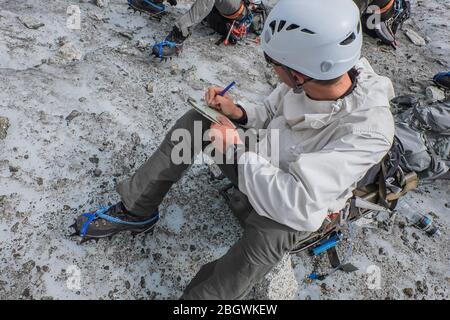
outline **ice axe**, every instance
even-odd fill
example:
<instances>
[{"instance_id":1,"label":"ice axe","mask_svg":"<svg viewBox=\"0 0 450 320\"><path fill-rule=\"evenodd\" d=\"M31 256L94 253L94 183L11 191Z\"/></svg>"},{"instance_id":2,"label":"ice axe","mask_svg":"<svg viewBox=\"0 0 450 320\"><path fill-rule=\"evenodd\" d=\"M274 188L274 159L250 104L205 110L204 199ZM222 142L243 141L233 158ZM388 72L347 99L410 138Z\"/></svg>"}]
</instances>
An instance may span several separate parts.
<instances>
[{"instance_id":1,"label":"ice axe","mask_svg":"<svg viewBox=\"0 0 450 320\"><path fill-rule=\"evenodd\" d=\"M233 21L228 32L227 36L224 41L224 45L228 45L229 43L229 39L231 35L233 28L234 28L235 20L233 20Z\"/></svg>"}]
</instances>

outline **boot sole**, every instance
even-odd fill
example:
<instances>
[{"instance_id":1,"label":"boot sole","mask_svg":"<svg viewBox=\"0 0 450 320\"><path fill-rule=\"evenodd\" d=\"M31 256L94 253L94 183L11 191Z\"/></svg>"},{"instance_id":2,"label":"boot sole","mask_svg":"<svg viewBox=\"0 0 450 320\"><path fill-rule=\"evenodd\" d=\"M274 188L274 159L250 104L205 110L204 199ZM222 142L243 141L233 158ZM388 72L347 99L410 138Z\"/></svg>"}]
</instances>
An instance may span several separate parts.
<instances>
[{"instance_id":1,"label":"boot sole","mask_svg":"<svg viewBox=\"0 0 450 320\"><path fill-rule=\"evenodd\" d=\"M135 236L149 232L156 226L156 223L146 229L140 230L135 230L131 229L125 230L116 231L106 234L100 236L98 235L92 235L86 234L83 238L82 236L80 243L78 244L82 244L91 240L93 240L98 241L98 240L103 238L107 238L111 239L114 235L125 232L131 232L132 237L134 238Z\"/></svg>"}]
</instances>

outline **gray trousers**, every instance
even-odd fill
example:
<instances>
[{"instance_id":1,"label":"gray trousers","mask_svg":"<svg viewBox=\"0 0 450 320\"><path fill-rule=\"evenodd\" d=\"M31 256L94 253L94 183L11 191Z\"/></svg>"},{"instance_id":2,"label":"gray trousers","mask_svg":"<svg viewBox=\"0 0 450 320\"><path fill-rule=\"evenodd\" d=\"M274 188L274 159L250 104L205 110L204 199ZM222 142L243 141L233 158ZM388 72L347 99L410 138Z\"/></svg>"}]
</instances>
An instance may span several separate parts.
<instances>
[{"instance_id":1,"label":"gray trousers","mask_svg":"<svg viewBox=\"0 0 450 320\"><path fill-rule=\"evenodd\" d=\"M253 209L246 212L239 213L237 217L244 229L243 237L230 248L228 252L219 259L203 266L186 288L182 297L184 299L239 299L244 298L254 285L268 273L307 233L297 231L267 218L260 216ZM174 164L171 160L171 153L175 143L170 140L173 130L180 128L186 129L193 137L194 131L194 121L202 121L203 132L209 129L211 122L192 109L179 119L169 132L159 147L146 163L140 167L132 177L118 185L118 191L126 208L130 211L143 217L149 216L159 205L172 185L182 177L189 164ZM236 184L238 179L235 167L229 164L220 166L223 172ZM206 147L208 141L197 147L184 138L180 143L186 143L190 144L192 158Z\"/></svg>"},{"instance_id":2,"label":"gray trousers","mask_svg":"<svg viewBox=\"0 0 450 320\"><path fill-rule=\"evenodd\" d=\"M238 11L241 5L242 0L196 0L192 5L190 9L182 16L178 20L175 24L179 30L181 30L185 37L189 35L192 27L200 23L204 19L205 19L212 10L214 6L224 15L231 15Z\"/></svg>"}]
</instances>

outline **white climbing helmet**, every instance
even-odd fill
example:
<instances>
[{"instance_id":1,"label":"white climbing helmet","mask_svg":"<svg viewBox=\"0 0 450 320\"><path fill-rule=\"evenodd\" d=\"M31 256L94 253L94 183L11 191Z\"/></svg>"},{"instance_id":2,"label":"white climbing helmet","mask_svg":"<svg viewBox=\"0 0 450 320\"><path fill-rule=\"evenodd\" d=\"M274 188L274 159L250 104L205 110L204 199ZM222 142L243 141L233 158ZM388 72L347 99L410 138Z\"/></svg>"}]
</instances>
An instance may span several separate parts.
<instances>
[{"instance_id":1,"label":"white climbing helmet","mask_svg":"<svg viewBox=\"0 0 450 320\"><path fill-rule=\"evenodd\" d=\"M362 33L360 21L359 9L352 0L280 0L271 11L266 21L262 34L261 44L264 52L270 57L282 64L305 75L318 80L328 80L336 78L346 73L356 64L360 57L362 42Z\"/></svg>"}]
</instances>

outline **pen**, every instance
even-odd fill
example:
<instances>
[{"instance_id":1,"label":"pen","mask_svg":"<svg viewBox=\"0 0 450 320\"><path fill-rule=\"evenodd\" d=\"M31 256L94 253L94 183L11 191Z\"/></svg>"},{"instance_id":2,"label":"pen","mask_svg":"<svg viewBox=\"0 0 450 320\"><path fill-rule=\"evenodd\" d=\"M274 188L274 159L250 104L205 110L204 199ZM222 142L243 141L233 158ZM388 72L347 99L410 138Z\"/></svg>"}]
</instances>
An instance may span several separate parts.
<instances>
[{"instance_id":1,"label":"pen","mask_svg":"<svg viewBox=\"0 0 450 320\"><path fill-rule=\"evenodd\" d=\"M234 81L230 83L223 91L218 94L218 95L223 96L224 96L224 94L232 88L236 83L235 81Z\"/></svg>"}]
</instances>

